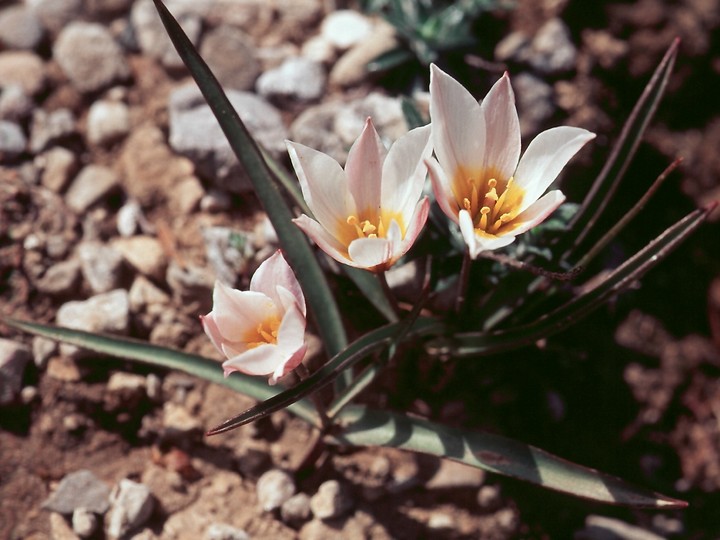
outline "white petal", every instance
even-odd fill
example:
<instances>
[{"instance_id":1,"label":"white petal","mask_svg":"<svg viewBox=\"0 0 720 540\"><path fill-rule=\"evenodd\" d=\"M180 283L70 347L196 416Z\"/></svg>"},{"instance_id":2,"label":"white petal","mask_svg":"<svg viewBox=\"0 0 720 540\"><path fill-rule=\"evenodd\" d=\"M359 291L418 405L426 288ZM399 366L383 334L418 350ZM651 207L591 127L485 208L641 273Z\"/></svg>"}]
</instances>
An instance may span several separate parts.
<instances>
[{"instance_id":1,"label":"white petal","mask_svg":"<svg viewBox=\"0 0 720 540\"><path fill-rule=\"evenodd\" d=\"M387 263L391 258L391 242L383 238L360 238L350 243L349 250L349 255L355 266L366 269L372 270Z\"/></svg>"},{"instance_id":2,"label":"white petal","mask_svg":"<svg viewBox=\"0 0 720 540\"><path fill-rule=\"evenodd\" d=\"M307 346L305 344L284 362L278 365L268 381L269 385L275 385L280 378L281 378L297 367L303 360L307 350Z\"/></svg>"},{"instance_id":3,"label":"white petal","mask_svg":"<svg viewBox=\"0 0 720 540\"><path fill-rule=\"evenodd\" d=\"M480 169L484 162L486 131L484 116L476 99L458 82L433 64L431 68L430 87L430 112L434 150L439 162L450 177L454 176L460 166L470 170Z\"/></svg>"},{"instance_id":4,"label":"white petal","mask_svg":"<svg viewBox=\"0 0 720 540\"><path fill-rule=\"evenodd\" d=\"M304 198L318 222L331 231L338 221L346 219L348 215L355 213L355 208L347 184L345 173L337 162L328 155L297 143L286 141L291 160L299 180Z\"/></svg>"},{"instance_id":5,"label":"white petal","mask_svg":"<svg viewBox=\"0 0 720 540\"><path fill-rule=\"evenodd\" d=\"M595 134L581 128L563 126L543 131L530 144L521 159L515 174L515 180L518 186L526 190L521 210L525 210L543 194L567 163L586 143L594 138Z\"/></svg>"},{"instance_id":6,"label":"white petal","mask_svg":"<svg viewBox=\"0 0 720 540\"><path fill-rule=\"evenodd\" d=\"M292 221L299 227L328 255L340 263L355 266L352 262L345 254L346 248L336 239L325 230L319 223L303 214Z\"/></svg>"},{"instance_id":7,"label":"white petal","mask_svg":"<svg viewBox=\"0 0 720 540\"><path fill-rule=\"evenodd\" d=\"M381 187L383 163L387 152L369 117L362 132L350 149L346 163L345 170L349 189L354 199L357 211L361 213L370 210L377 211L381 204Z\"/></svg>"},{"instance_id":8,"label":"white petal","mask_svg":"<svg viewBox=\"0 0 720 540\"><path fill-rule=\"evenodd\" d=\"M458 223L458 204L452 191L449 179L448 178L446 172L434 158L429 158L426 162L436 200L444 213L454 222Z\"/></svg>"},{"instance_id":9,"label":"white petal","mask_svg":"<svg viewBox=\"0 0 720 540\"><path fill-rule=\"evenodd\" d=\"M406 224L409 220L422 193L427 173L427 166L424 161L430 158L432 151L430 136L431 132L431 125L414 129L398 139L391 147L383 166L382 177L381 199L383 208L399 212L403 217Z\"/></svg>"},{"instance_id":10,"label":"white petal","mask_svg":"<svg viewBox=\"0 0 720 540\"><path fill-rule=\"evenodd\" d=\"M287 356L276 345L270 344L264 344L248 350L240 354L225 361L222 365L225 371L239 371L251 375L268 375L274 372L276 368L287 360Z\"/></svg>"},{"instance_id":11,"label":"white petal","mask_svg":"<svg viewBox=\"0 0 720 540\"><path fill-rule=\"evenodd\" d=\"M305 343L305 337L306 319L300 311L297 306L291 306L285 314L278 329L277 346L289 356L299 349Z\"/></svg>"},{"instance_id":12,"label":"white petal","mask_svg":"<svg viewBox=\"0 0 720 540\"><path fill-rule=\"evenodd\" d=\"M470 257L475 259L480 251L475 233L474 225L469 212L463 209L458 213L458 222L462 236L467 246Z\"/></svg>"},{"instance_id":13,"label":"white petal","mask_svg":"<svg viewBox=\"0 0 720 540\"><path fill-rule=\"evenodd\" d=\"M487 236L477 235L477 240L478 252L495 250L507 246L515 241L515 235L493 236Z\"/></svg>"},{"instance_id":14,"label":"white petal","mask_svg":"<svg viewBox=\"0 0 720 540\"><path fill-rule=\"evenodd\" d=\"M246 333L271 316L277 313L275 306L270 298L262 293L251 291L240 291L230 288L217 280L213 294L213 308L212 315L217 328L224 341L242 341Z\"/></svg>"},{"instance_id":15,"label":"white petal","mask_svg":"<svg viewBox=\"0 0 720 540\"><path fill-rule=\"evenodd\" d=\"M512 235L518 235L528 230L542 222L556 209L565 201L565 196L560 190L553 190L542 197L516 217L514 221L522 223L521 225L512 231Z\"/></svg>"},{"instance_id":16,"label":"white petal","mask_svg":"<svg viewBox=\"0 0 720 540\"><path fill-rule=\"evenodd\" d=\"M223 339L216 324L214 320L213 313L211 312L205 316L201 316L200 318L204 331L218 351L223 353L222 344Z\"/></svg>"},{"instance_id":17,"label":"white petal","mask_svg":"<svg viewBox=\"0 0 720 540\"><path fill-rule=\"evenodd\" d=\"M282 305L276 291L278 287L282 287L292 293L301 309L305 312L305 301L303 293L294 273L282 254L280 249L260 265L253 275L250 285L250 290L253 291L261 292L271 298L276 306Z\"/></svg>"},{"instance_id":18,"label":"white petal","mask_svg":"<svg viewBox=\"0 0 720 540\"><path fill-rule=\"evenodd\" d=\"M521 148L521 137L518 114L515 105L514 95L508 74L506 72L493 86L480 105L485 119L486 133L485 162L484 169L495 169L499 177L507 179L512 176L518 164Z\"/></svg>"},{"instance_id":19,"label":"white petal","mask_svg":"<svg viewBox=\"0 0 720 540\"><path fill-rule=\"evenodd\" d=\"M422 231L427 219L429 213L430 203L428 197L425 197L418 202L412 215L409 221L408 227L402 240L399 247L393 247L393 262L403 256L412 246Z\"/></svg>"}]
</instances>

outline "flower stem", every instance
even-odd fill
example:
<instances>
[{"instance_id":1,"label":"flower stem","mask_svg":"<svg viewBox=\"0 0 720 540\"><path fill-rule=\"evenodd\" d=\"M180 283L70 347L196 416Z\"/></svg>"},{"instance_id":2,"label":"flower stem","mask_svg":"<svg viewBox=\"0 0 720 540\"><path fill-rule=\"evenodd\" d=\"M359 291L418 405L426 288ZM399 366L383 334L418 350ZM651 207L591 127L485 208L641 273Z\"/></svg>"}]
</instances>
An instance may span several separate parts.
<instances>
[{"instance_id":1,"label":"flower stem","mask_svg":"<svg viewBox=\"0 0 720 540\"><path fill-rule=\"evenodd\" d=\"M460 274L458 280L458 292L455 305L455 312L457 316L460 316L465 304L469 282L469 278L472 259L470 256L469 252L466 248L464 254Z\"/></svg>"},{"instance_id":2,"label":"flower stem","mask_svg":"<svg viewBox=\"0 0 720 540\"><path fill-rule=\"evenodd\" d=\"M516 269L527 271L535 275L541 276L559 281L569 281L574 279L583 269L580 265L567 272L556 272L544 269L512 258L507 256L490 252L481 252L480 256L484 258L496 261Z\"/></svg>"},{"instance_id":3,"label":"flower stem","mask_svg":"<svg viewBox=\"0 0 720 540\"><path fill-rule=\"evenodd\" d=\"M399 317L401 313L396 296L395 296L390 287L387 281L386 274L385 270L377 272L377 278L388 301L391 307L395 313Z\"/></svg>"}]
</instances>

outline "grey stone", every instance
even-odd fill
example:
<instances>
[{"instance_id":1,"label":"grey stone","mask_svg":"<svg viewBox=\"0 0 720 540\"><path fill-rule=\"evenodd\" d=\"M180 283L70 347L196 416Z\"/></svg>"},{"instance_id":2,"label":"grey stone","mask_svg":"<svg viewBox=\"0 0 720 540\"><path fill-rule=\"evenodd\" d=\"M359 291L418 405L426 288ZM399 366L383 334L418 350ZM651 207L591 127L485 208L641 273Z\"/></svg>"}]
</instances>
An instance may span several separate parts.
<instances>
[{"instance_id":1,"label":"grey stone","mask_svg":"<svg viewBox=\"0 0 720 540\"><path fill-rule=\"evenodd\" d=\"M57 193L59 193L64 190L75 171L77 166L77 159L74 153L63 147L52 147L36 159L36 163L42 167L41 182L43 186Z\"/></svg>"},{"instance_id":2,"label":"grey stone","mask_svg":"<svg viewBox=\"0 0 720 540\"><path fill-rule=\"evenodd\" d=\"M79 282L80 274L80 264L77 259L73 258L68 260L59 262L49 267L42 277L34 281L35 287L44 294L69 296L74 292Z\"/></svg>"},{"instance_id":3,"label":"grey stone","mask_svg":"<svg viewBox=\"0 0 720 540\"><path fill-rule=\"evenodd\" d=\"M166 281L172 290L175 301L182 305L190 305L198 302L204 307L210 308L214 279L211 274L206 268L192 265L187 265L183 268L173 261L170 262L166 275ZM205 312L205 309L199 309L200 312Z\"/></svg>"},{"instance_id":4,"label":"grey stone","mask_svg":"<svg viewBox=\"0 0 720 540\"><path fill-rule=\"evenodd\" d=\"M22 389L22 381L24 372L27 365L32 360L32 355L28 347L10 340L0 338L0 406L6 405L11 403L17 399Z\"/></svg>"},{"instance_id":5,"label":"grey stone","mask_svg":"<svg viewBox=\"0 0 720 540\"><path fill-rule=\"evenodd\" d=\"M238 276L242 274L247 270L248 262L253 256L253 246L247 234L225 227L207 227L202 230L202 234L205 244L206 256L218 279L229 286L235 286Z\"/></svg>"},{"instance_id":6,"label":"grey stone","mask_svg":"<svg viewBox=\"0 0 720 540\"><path fill-rule=\"evenodd\" d=\"M123 478L114 489L111 495L111 506L108 517L107 533L112 537L119 538L143 525L149 519L154 507L154 499L148 487L142 484Z\"/></svg>"},{"instance_id":7,"label":"grey stone","mask_svg":"<svg viewBox=\"0 0 720 540\"><path fill-rule=\"evenodd\" d=\"M57 325L91 332L104 332L122 334L127 334L129 323L129 304L127 291L120 289L94 296L84 301L72 301L64 303L58 310L56 316ZM61 352L68 357L77 357L81 355L77 348L66 344L61 344Z\"/></svg>"},{"instance_id":8,"label":"grey stone","mask_svg":"<svg viewBox=\"0 0 720 540\"><path fill-rule=\"evenodd\" d=\"M570 38L570 31L561 19L555 18L546 22L538 31L532 41L528 60L531 66L541 73L546 74L556 74L574 69L577 55L577 50Z\"/></svg>"},{"instance_id":9,"label":"grey stone","mask_svg":"<svg viewBox=\"0 0 720 540\"><path fill-rule=\"evenodd\" d=\"M106 145L114 142L120 139L129 133L130 129L130 116L128 106L121 102L104 100L100 100L93 103L88 111L87 122L87 138L89 143L95 145Z\"/></svg>"},{"instance_id":10,"label":"grey stone","mask_svg":"<svg viewBox=\"0 0 720 540\"><path fill-rule=\"evenodd\" d=\"M309 107L299 114L290 127L290 139L329 155L342 164L346 160L348 148L334 130L334 122L336 117L347 104L337 101L330 101Z\"/></svg>"},{"instance_id":11,"label":"grey stone","mask_svg":"<svg viewBox=\"0 0 720 540\"><path fill-rule=\"evenodd\" d=\"M281 507L281 516L283 521L290 524L297 524L306 521L311 517L310 498L306 493L297 493L285 501Z\"/></svg>"},{"instance_id":12,"label":"grey stone","mask_svg":"<svg viewBox=\"0 0 720 540\"><path fill-rule=\"evenodd\" d=\"M223 24L212 30L203 37L200 53L224 88L239 90L252 90L261 70L256 51L251 39L241 30L235 27Z\"/></svg>"},{"instance_id":13,"label":"grey stone","mask_svg":"<svg viewBox=\"0 0 720 540\"><path fill-rule=\"evenodd\" d=\"M251 191L251 185L229 145L216 119L196 86L193 84L184 86L171 93L169 105L169 142L172 149L194 161L199 174L215 182L218 188L239 193ZM226 95L256 141L272 155L278 157L286 151L284 141L288 136L280 114L277 109L261 98L251 93L229 90Z\"/></svg>"},{"instance_id":14,"label":"grey stone","mask_svg":"<svg viewBox=\"0 0 720 540\"><path fill-rule=\"evenodd\" d=\"M86 5L89 12L95 14L105 15L120 14L128 11L133 3L133 0L86 0Z\"/></svg>"},{"instance_id":15,"label":"grey stone","mask_svg":"<svg viewBox=\"0 0 720 540\"><path fill-rule=\"evenodd\" d=\"M136 313L141 311L148 306L155 306L168 304L170 300L169 296L145 277L139 274L134 280L129 292L129 301L131 311Z\"/></svg>"},{"instance_id":16,"label":"grey stone","mask_svg":"<svg viewBox=\"0 0 720 540\"><path fill-rule=\"evenodd\" d=\"M5 87L13 85L17 85L21 87L27 96L32 96L36 94L44 88L46 76L45 69L45 65L41 57L30 51L4 51L0 53L0 86Z\"/></svg>"},{"instance_id":17,"label":"grey stone","mask_svg":"<svg viewBox=\"0 0 720 540\"><path fill-rule=\"evenodd\" d=\"M662 540L663 537L649 531L614 518L596 515L589 515L585 521L585 528L574 533L574 540Z\"/></svg>"},{"instance_id":18,"label":"grey stone","mask_svg":"<svg viewBox=\"0 0 720 540\"><path fill-rule=\"evenodd\" d=\"M218 523L212 523L207 529L203 540L250 540L250 536L243 530L226 524Z\"/></svg>"},{"instance_id":19,"label":"grey stone","mask_svg":"<svg viewBox=\"0 0 720 540\"><path fill-rule=\"evenodd\" d=\"M52 143L68 137L75 133L76 128L74 114L68 109L62 108L48 113L42 109L38 109L34 111L30 131L30 151L34 154L42 151Z\"/></svg>"},{"instance_id":20,"label":"grey stone","mask_svg":"<svg viewBox=\"0 0 720 540\"><path fill-rule=\"evenodd\" d=\"M361 132L368 117L371 117L376 128L386 146L398 139L408 131L400 100L396 98L389 97L377 92L371 92L367 96L351 102L340 110L335 119L333 127L335 131L348 148L354 142Z\"/></svg>"},{"instance_id":21,"label":"grey stone","mask_svg":"<svg viewBox=\"0 0 720 540\"><path fill-rule=\"evenodd\" d=\"M130 20L142 53L160 61L166 68L175 69L185 67L168 36L151 0L139 0L134 3L130 16ZM197 46L202 28L202 20L197 14L184 11L178 11L175 7L185 8L181 5L175 6L167 5L193 44ZM192 4L197 2L184 2L184 4Z\"/></svg>"},{"instance_id":22,"label":"grey stone","mask_svg":"<svg viewBox=\"0 0 720 540\"><path fill-rule=\"evenodd\" d=\"M70 208L79 213L84 212L94 204L102 199L118 186L119 182L118 176L113 170L103 166L90 164L83 168L78 174L70 186L65 196L66 203Z\"/></svg>"},{"instance_id":23,"label":"grey stone","mask_svg":"<svg viewBox=\"0 0 720 540\"><path fill-rule=\"evenodd\" d=\"M128 78L131 73L120 46L105 27L96 23L72 22L63 29L55 42L53 49L53 56L74 87L81 92L94 92Z\"/></svg>"},{"instance_id":24,"label":"grey stone","mask_svg":"<svg viewBox=\"0 0 720 540\"><path fill-rule=\"evenodd\" d=\"M0 120L0 161L4 161L8 159L12 159L24 152L27 146L27 140L20 126L16 123L4 120Z\"/></svg>"},{"instance_id":25,"label":"grey stone","mask_svg":"<svg viewBox=\"0 0 720 540\"><path fill-rule=\"evenodd\" d=\"M68 474L62 479L57 488L42 504L43 509L69 516L78 508L82 508L98 514L104 514L109 508L110 488L89 470L82 469Z\"/></svg>"},{"instance_id":26,"label":"grey stone","mask_svg":"<svg viewBox=\"0 0 720 540\"><path fill-rule=\"evenodd\" d=\"M336 518L341 516L350 510L353 506L354 502L347 488L342 484L336 480L329 480L322 483L319 487L317 493L310 499L310 506L314 516L317 518L324 520Z\"/></svg>"},{"instance_id":27,"label":"grey stone","mask_svg":"<svg viewBox=\"0 0 720 540\"><path fill-rule=\"evenodd\" d=\"M82 0L25 0L28 7L37 15L44 27L54 34L60 31L70 22L78 19L81 14L83 8L83 4Z\"/></svg>"},{"instance_id":28,"label":"grey stone","mask_svg":"<svg viewBox=\"0 0 720 540\"><path fill-rule=\"evenodd\" d=\"M26 118L32 110L34 103L28 96L20 85L16 84L11 84L0 89L0 119L17 121Z\"/></svg>"},{"instance_id":29,"label":"grey stone","mask_svg":"<svg viewBox=\"0 0 720 540\"><path fill-rule=\"evenodd\" d=\"M555 112L554 93L552 87L541 79L529 73L521 73L511 79L520 111L520 123L521 133L523 137L539 132L544 122L550 118Z\"/></svg>"},{"instance_id":30,"label":"grey stone","mask_svg":"<svg viewBox=\"0 0 720 540\"><path fill-rule=\"evenodd\" d=\"M256 88L259 94L266 98L277 100L312 101L319 99L324 93L326 81L326 76L324 68L319 62L301 57L287 59L278 67L262 74L258 79Z\"/></svg>"},{"instance_id":31,"label":"grey stone","mask_svg":"<svg viewBox=\"0 0 720 540\"><path fill-rule=\"evenodd\" d=\"M277 469L273 469L263 474L258 480L256 487L256 493L260 507L265 511L272 511L278 508L294 494L296 489L293 478L287 472Z\"/></svg>"},{"instance_id":32,"label":"grey stone","mask_svg":"<svg viewBox=\"0 0 720 540\"><path fill-rule=\"evenodd\" d=\"M121 253L115 249L96 241L85 241L78 246L78 255L80 260L82 275L92 291L96 294L110 291L119 287L122 276L122 269L123 257Z\"/></svg>"},{"instance_id":33,"label":"grey stone","mask_svg":"<svg viewBox=\"0 0 720 540\"><path fill-rule=\"evenodd\" d=\"M72 514L72 528L75 533L82 538L87 538L93 535L93 533L97 530L98 524L98 519L96 514L86 508L81 507L75 509Z\"/></svg>"},{"instance_id":34,"label":"grey stone","mask_svg":"<svg viewBox=\"0 0 720 540\"><path fill-rule=\"evenodd\" d=\"M369 19L357 11L353 10L336 10L328 15L323 21L321 25L321 35L338 49L342 50L365 41L370 37L372 30L372 24Z\"/></svg>"},{"instance_id":35,"label":"grey stone","mask_svg":"<svg viewBox=\"0 0 720 540\"><path fill-rule=\"evenodd\" d=\"M0 41L7 49L35 49L43 39L44 31L39 19L34 12L26 6L19 5L9 7L0 12Z\"/></svg>"}]
</instances>

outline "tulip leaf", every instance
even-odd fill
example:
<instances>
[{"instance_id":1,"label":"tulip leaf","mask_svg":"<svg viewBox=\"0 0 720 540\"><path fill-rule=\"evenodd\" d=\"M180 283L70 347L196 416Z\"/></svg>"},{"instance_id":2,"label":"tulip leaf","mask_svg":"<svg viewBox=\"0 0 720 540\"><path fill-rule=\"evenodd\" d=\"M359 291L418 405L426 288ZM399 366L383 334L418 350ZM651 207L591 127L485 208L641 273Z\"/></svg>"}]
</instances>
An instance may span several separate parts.
<instances>
[{"instance_id":1,"label":"tulip leaf","mask_svg":"<svg viewBox=\"0 0 720 540\"><path fill-rule=\"evenodd\" d=\"M227 420L218 426L208 431L206 435L213 435L226 432L259 419L272 413L287 407L302 398L328 385L342 373L367 356L388 346L400 332L406 331L408 336L415 336L440 331L441 325L437 320L425 318L416 320L411 329L407 331L403 322L389 324L369 332L352 343L323 366L295 386Z\"/></svg>"},{"instance_id":2,"label":"tulip leaf","mask_svg":"<svg viewBox=\"0 0 720 540\"><path fill-rule=\"evenodd\" d=\"M655 112L663 96L678 53L679 39L675 38L654 73L623 127L619 138L615 144L609 157L585 198L578 211L570 222L566 238L573 243L565 255L566 260L577 250L592 230L617 189L640 143L645 131Z\"/></svg>"},{"instance_id":3,"label":"tulip leaf","mask_svg":"<svg viewBox=\"0 0 720 540\"><path fill-rule=\"evenodd\" d=\"M92 333L79 330L3 317L1 320L10 327L35 335L78 346L101 354L143 363L162 368L181 371L205 380L222 385L257 400L266 400L279 393L279 389L269 386L265 380L237 373L225 378L219 361L214 360L130 338ZM298 401L290 407L289 411L316 427L320 427L320 421L313 405L306 401Z\"/></svg>"},{"instance_id":4,"label":"tulip leaf","mask_svg":"<svg viewBox=\"0 0 720 540\"><path fill-rule=\"evenodd\" d=\"M453 336L434 340L427 345L427 350L432 354L462 357L486 355L519 348L564 330L631 285L662 260L704 222L714 207L696 210L665 231L648 245L613 271L599 284L586 290L568 302L533 322L508 329L489 332L458 333Z\"/></svg>"},{"instance_id":5,"label":"tulip leaf","mask_svg":"<svg viewBox=\"0 0 720 540\"><path fill-rule=\"evenodd\" d=\"M339 430L326 436L326 440L331 443L356 446L381 446L398 448L446 458L491 472L527 481L549 489L603 503L640 508L672 509L687 507L686 502L668 497L644 488L634 486L618 478L565 460L538 448L496 434L470 431L435 423L430 421L384 410L375 410L361 406L351 406L344 409L336 418Z\"/></svg>"},{"instance_id":6,"label":"tulip leaf","mask_svg":"<svg viewBox=\"0 0 720 540\"><path fill-rule=\"evenodd\" d=\"M177 22L160 0L153 0L162 21L178 53L194 78L239 160L251 181L256 194L273 225L280 241L285 256L298 278L329 356L335 355L346 346L347 340L340 313L329 286L310 245L304 235L291 221L294 216L285 202L277 184L259 148L226 96L217 80Z\"/></svg>"}]
</instances>

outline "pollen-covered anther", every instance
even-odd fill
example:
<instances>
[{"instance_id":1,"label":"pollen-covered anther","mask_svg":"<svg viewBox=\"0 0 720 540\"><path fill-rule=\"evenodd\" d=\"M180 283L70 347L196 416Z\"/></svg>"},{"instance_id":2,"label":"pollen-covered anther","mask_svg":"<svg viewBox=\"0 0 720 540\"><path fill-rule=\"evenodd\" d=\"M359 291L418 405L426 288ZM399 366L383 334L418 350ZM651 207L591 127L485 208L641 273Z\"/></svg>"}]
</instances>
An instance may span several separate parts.
<instances>
[{"instance_id":1,"label":"pollen-covered anther","mask_svg":"<svg viewBox=\"0 0 720 540\"><path fill-rule=\"evenodd\" d=\"M492 231L497 231L502 225L511 221L512 217L510 213L505 213L500 216L500 218L496 220L494 224L493 223Z\"/></svg>"},{"instance_id":2,"label":"pollen-covered anther","mask_svg":"<svg viewBox=\"0 0 720 540\"><path fill-rule=\"evenodd\" d=\"M490 213L491 209L487 206L483 206L480 210L481 217L480 218L479 228L483 230L487 230L488 220L488 214Z\"/></svg>"}]
</instances>

